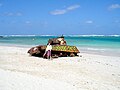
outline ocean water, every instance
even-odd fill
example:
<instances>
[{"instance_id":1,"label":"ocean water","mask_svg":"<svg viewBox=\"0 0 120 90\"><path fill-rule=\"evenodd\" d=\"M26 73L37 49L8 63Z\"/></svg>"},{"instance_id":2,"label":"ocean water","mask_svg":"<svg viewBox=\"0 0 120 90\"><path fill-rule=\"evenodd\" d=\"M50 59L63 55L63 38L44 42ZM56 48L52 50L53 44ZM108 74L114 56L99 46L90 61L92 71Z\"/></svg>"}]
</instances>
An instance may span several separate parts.
<instances>
[{"instance_id":1,"label":"ocean water","mask_svg":"<svg viewBox=\"0 0 120 90\"><path fill-rule=\"evenodd\" d=\"M101 54L106 55L104 54L109 55L120 56L120 36L118 35L111 35L107 36L101 35L66 35L68 36L64 36L66 41L67 41L67 45L70 45L77 46L81 53L92 53ZM55 38L58 36L43 35L39 36L33 35L25 35L27 36L19 35L13 35L9 36L5 35L6 36L0 37L0 44L2 45L19 46L30 47L38 45L46 45L50 37L51 38Z\"/></svg>"}]
</instances>

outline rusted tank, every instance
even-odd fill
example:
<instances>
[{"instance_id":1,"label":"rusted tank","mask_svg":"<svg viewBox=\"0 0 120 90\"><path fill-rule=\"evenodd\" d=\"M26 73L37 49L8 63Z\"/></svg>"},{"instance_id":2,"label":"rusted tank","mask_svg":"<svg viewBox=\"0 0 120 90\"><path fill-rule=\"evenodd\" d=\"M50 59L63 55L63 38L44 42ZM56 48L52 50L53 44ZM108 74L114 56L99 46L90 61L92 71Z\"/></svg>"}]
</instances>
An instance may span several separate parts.
<instances>
[{"instance_id":1,"label":"rusted tank","mask_svg":"<svg viewBox=\"0 0 120 90\"><path fill-rule=\"evenodd\" d=\"M72 57L77 56L77 53L80 53L76 46L73 46L67 45L66 41L65 41L63 36L61 37L50 39L49 38L48 43L51 43L52 47L52 52L51 50L52 56L53 58L60 57L64 57L71 56ZM32 47L29 51L28 49L28 53L32 56L44 57L43 56L43 55L47 46L48 45L38 45L40 46Z\"/></svg>"},{"instance_id":2,"label":"rusted tank","mask_svg":"<svg viewBox=\"0 0 120 90\"><path fill-rule=\"evenodd\" d=\"M67 45L66 41L64 40L64 36L60 36L62 37L53 38L48 40L48 43L51 43L51 45Z\"/></svg>"}]
</instances>

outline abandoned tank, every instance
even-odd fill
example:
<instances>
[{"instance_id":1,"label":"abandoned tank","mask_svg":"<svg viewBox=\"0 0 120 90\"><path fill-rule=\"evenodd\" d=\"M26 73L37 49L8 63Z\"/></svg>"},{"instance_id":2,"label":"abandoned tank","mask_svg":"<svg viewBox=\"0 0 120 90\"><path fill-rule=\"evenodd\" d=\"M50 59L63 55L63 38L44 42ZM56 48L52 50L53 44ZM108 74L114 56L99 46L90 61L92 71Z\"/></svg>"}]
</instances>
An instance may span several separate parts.
<instances>
[{"instance_id":1,"label":"abandoned tank","mask_svg":"<svg viewBox=\"0 0 120 90\"><path fill-rule=\"evenodd\" d=\"M52 51L51 49L52 57L52 58L63 57L67 57L68 56L72 57L77 56L78 53L80 53L76 46L72 46L68 45L67 44L63 36L55 38L53 38L48 40L48 44L49 42L52 46ZM29 50L28 49L28 53L32 56L43 57L43 55L47 46L48 45L41 45L33 47Z\"/></svg>"}]
</instances>

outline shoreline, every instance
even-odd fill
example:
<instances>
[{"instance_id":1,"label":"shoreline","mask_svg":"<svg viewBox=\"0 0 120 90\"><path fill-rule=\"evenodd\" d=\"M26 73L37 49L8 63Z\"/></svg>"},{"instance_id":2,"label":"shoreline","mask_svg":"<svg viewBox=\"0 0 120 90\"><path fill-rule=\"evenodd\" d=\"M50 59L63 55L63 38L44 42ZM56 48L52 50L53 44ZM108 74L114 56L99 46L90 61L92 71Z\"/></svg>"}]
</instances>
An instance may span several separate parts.
<instances>
[{"instance_id":1,"label":"shoreline","mask_svg":"<svg viewBox=\"0 0 120 90\"><path fill-rule=\"evenodd\" d=\"M80 53L85 53L85 54L95 54L95 55L103 55L103 56L114 56L114 57L120 57L120 49L113 49L111 48L111 49L110 48L109 49L107 48L106 50L105 48L99 49L98 48L91 48L91 47L79 47L77 46L78 50L80 51ZM0 46L3 46L4 47L5 46L5 47L18 47L18 48L27 48L29 50L31 48L36 46L39 46L39 45L20 45L20 44L3 44L3 43ZM41 44L40 44L41 45ZM26 52L27 53L27 52Z\"/></svg>"},{"instance_id":2,"label":"shoreline","mask_svg":"<svg viewBox=\"0 0 120 90\"><path fill-rule=\"evenodd\" d=\"M59 81L61 86L57 85L55 89L52 87L52 90L56 90L56 88L59 88L66 87L62 90L66 90L65 88L70 87L75 88L75 90L99 90L119 90L120 88L120 57L108 56L98 55L94 54L82 53L79 54L83 56L81 57L61 57L56 59L50 60L45 59L31 56L30 57L28 53L27 55L27 51L29 48L16 47L2 46L0 44L0 73L7 73L5 74L0 74L0 80L2 80L2 82L0 82L0 88L4 88L2 89L5 90L7 89L4 87L8 87L7 90L17 90L15 89L17 86L18 90L19 90L19 83L17 83L15 84L15 82L22 82L26 84L31 86L32 87L26 90L32 90L33 86L34 87L38 88L35 90L39 90L42 84L44 88L46 88L45 83L49 83L46 85L51 85L51 82L57 81L55 82L57 83ZM30 80L34 80L35 77L39 78L46 79L46 82L43 84L38 83L33 85L32 83L28 83L28 80L24 81L24 78L29 77L30 74ZM16 78L17 79L12 78L11 72L12 74L13 72ZM4 78L8 78L7 81L5 82L3 82L7 79ZM41 79L37 79L38 81L39 83ZM26 87L23 84L22 88ZM53 80L53 81L48 82L50 81L48 80ZM48 90L49 89L42 89L44 90ZM28 74L26 75L24 77L24 74ZM20 77L16 77L16 75L18 76ZM13 83L16 85L12 85ZM64 85L65 83L65 87Z\"/></svg>"}]
</instances>

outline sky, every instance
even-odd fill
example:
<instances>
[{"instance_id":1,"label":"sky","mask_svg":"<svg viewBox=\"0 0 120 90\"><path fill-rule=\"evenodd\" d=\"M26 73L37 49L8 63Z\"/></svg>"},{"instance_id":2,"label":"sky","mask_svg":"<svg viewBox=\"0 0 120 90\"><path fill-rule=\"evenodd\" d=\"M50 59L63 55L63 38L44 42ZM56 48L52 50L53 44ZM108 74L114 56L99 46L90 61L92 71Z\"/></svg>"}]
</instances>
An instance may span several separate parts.
<instances>
[{"instance_id":1,"label":"sky","mask_svg":"<svg viewBox=\"0 0 120 90\"><path fill-rule=\"evenodd\" d=\"M0 0L0 35L63 35L61 34L68 35L86 35L90 34L105 35L116 35L114 34L120 35L120 0Z\"/></svg>"}]
</instances>

